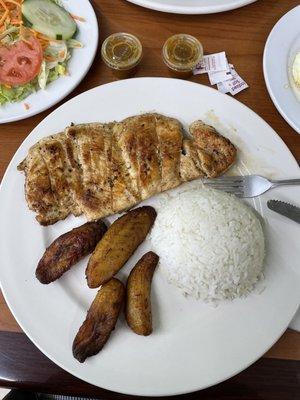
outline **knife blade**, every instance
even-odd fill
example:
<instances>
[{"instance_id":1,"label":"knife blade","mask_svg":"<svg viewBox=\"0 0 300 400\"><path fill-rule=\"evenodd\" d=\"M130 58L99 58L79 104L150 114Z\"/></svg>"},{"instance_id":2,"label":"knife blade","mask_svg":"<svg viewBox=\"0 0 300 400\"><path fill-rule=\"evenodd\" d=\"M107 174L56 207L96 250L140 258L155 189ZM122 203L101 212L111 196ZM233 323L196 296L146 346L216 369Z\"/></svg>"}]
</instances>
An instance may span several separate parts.
<instances>
[{"instance_id":1,"label":"knife blade","mask_svg":"<svg viewBox=\"0 0 300 400\"><path fill-rule=\"evenodd\" d=\"M269 200L267 203L268 208L298 223L300 223L300 208L298 207L282 201L276 200Z\"/></svg>"}]
</instances>

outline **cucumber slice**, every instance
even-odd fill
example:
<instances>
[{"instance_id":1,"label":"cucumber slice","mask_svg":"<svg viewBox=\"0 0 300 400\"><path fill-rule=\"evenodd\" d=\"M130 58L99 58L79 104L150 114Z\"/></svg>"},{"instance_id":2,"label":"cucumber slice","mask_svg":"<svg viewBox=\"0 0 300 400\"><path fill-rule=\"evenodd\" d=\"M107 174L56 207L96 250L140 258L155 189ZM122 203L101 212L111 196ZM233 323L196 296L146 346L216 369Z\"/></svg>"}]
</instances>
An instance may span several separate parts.
<instances>
[{"instance_id":1,"label":"cucumber slice","mask_svg":"<svg viewBox=\"0 0 300 400\"><path fill-rule=\"evenodd\" d=\"M64 40L66 40L72 37L76 31L76 24L68 12L50 0L25 0L22 5L22 14L32 25L33 29L53 39L59 37Z\"/></svg>"},{"instance_id":2,"label":"cucumber slice","mask_svg":"<svg viewBox=\"0 0 300 400\"><path fill-rule=\"evenodd\" d=\"M31 28L32 28L32 24L26 19L24 15L23 14L22 18L24 26Z\"/></svg>"}]
</instances>

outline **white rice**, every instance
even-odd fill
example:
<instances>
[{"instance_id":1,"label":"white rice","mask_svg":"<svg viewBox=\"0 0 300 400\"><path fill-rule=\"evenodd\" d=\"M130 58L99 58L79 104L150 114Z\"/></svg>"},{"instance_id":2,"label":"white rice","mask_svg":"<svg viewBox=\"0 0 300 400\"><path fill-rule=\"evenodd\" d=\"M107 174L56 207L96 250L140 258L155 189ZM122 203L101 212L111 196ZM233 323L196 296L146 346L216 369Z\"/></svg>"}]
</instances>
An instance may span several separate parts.
<instances>
[{"instance_id":1,"label":"white rice","mask_svg":"<svg viewBox=\"0 0 300 400\"><path fill-rule=\"evenodd\" d=\"M156 221L151 233L151 240L154 251L159 255L161 270L166 274L168 281L181 289L184 293L203 300L211 302L245 296L253 289L257 281L262 277L265 251L265 243L263 230L260 221L251 208L234 196L217 190L196 188L185 191L168 200L159 210Z\"/></svg>"}]
</instances>

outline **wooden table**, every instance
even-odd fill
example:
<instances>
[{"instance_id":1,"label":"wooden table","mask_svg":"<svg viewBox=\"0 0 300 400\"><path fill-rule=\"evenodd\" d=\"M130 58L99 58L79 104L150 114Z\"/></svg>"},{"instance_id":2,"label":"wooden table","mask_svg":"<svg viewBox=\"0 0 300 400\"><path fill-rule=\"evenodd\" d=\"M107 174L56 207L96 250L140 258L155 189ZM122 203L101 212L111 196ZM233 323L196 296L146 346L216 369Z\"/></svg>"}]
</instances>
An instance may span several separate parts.
<instances>
[{"instance_id":1,"label":"wooden table","mask_svg":"<svg viewBox=\"0 0 300 400\"><path fill-rule=\"evenodd\" d=\"M231 62L235 65L238 72L251 87L236 97L257 113L273 127L286 143L297 160L300 161L300 136L293 131L277 112L268 95L263 78L262 65L262 56L265 42L270 31L279 18L291 9L299 4L299 0L260 0L244 8L220 14L192 16L166 14L144 9L122 0L94 0L93 4L99 20L100 28L100 44L111 33L121 31L133 33L139 37L143 44L145 56L137 76L169 76L161 57L162 44L170 35L181 32L192 34L201 40L207 54L225 50ZM0 297L0 386L25 388L43 392L85 395L97 398L119 399L127 397L93 387L71 376L49 361L26 337L14 319L2 297ZM191 399L292 399L300 398L300 334L289 329L266 355L247 370L226 382L204 391L181 397ZM17 148L34 127L54 109L53 108L36 116L23 121L0 126L0 177L1 179L9 162ZM78 87L66 100L90 88L114 80L109 70L102 64L99 51L88 75ZM196 82L209 85L206 74L191 78Z\"/></svg>"}]
</instances>

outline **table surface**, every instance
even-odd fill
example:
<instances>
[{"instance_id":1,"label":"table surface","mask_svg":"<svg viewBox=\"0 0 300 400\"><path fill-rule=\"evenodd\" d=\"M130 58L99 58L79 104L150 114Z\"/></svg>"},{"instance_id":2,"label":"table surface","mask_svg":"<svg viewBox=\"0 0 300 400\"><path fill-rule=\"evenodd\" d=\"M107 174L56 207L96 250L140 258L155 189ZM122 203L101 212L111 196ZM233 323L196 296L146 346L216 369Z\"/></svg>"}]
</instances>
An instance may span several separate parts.
<instances>
[{"instance_id":1,"label":"table surface","mask_svg":"<svg viewBox=\"0 0 300 400\"><path fill-rule=\"evenodd\" d=\"M222 51L226 51L229 61L234 64L239 74L246 80L250 88L238 94L236 98L248 106L272 126L285 142L299 163L300 161L300 137L280 116L270 99L264 83L262 67L262 55L267 36L278 19L288 11L299 4L299 0L260 0L246 7L221 14L190 16L161 13L139 7L124 0L93 0L93 5L97 15L100 27L100 44L111 33L121 31L129 32L139 37L144 47L144 57L137 76L169 76L161 57L162 44L170 35L181 32L192 34L202 41L206 54ZM105 398L121 398L113 393L97 389L78 380L60 369L43 356L25 336L10 312L0 293L0 386L31 388L41 391L83 395ZM234 398L295 399L300 393L299 371L300 365L300 334L289 329L267 354L254 365L236 377L214 388L201 392L202 398ZM54 109L53 108L34 117L21 121L0 126L0 180L10 160L21 143L34 127ZM114 80L111 72L102 64L99 50L91 70L81 84L68 96L66 100L88 89ZM199 75L190 79L201 84L209 85L207 75ZM196 394L188 397L198 398Z\"/></svg>"}]
</instances>

